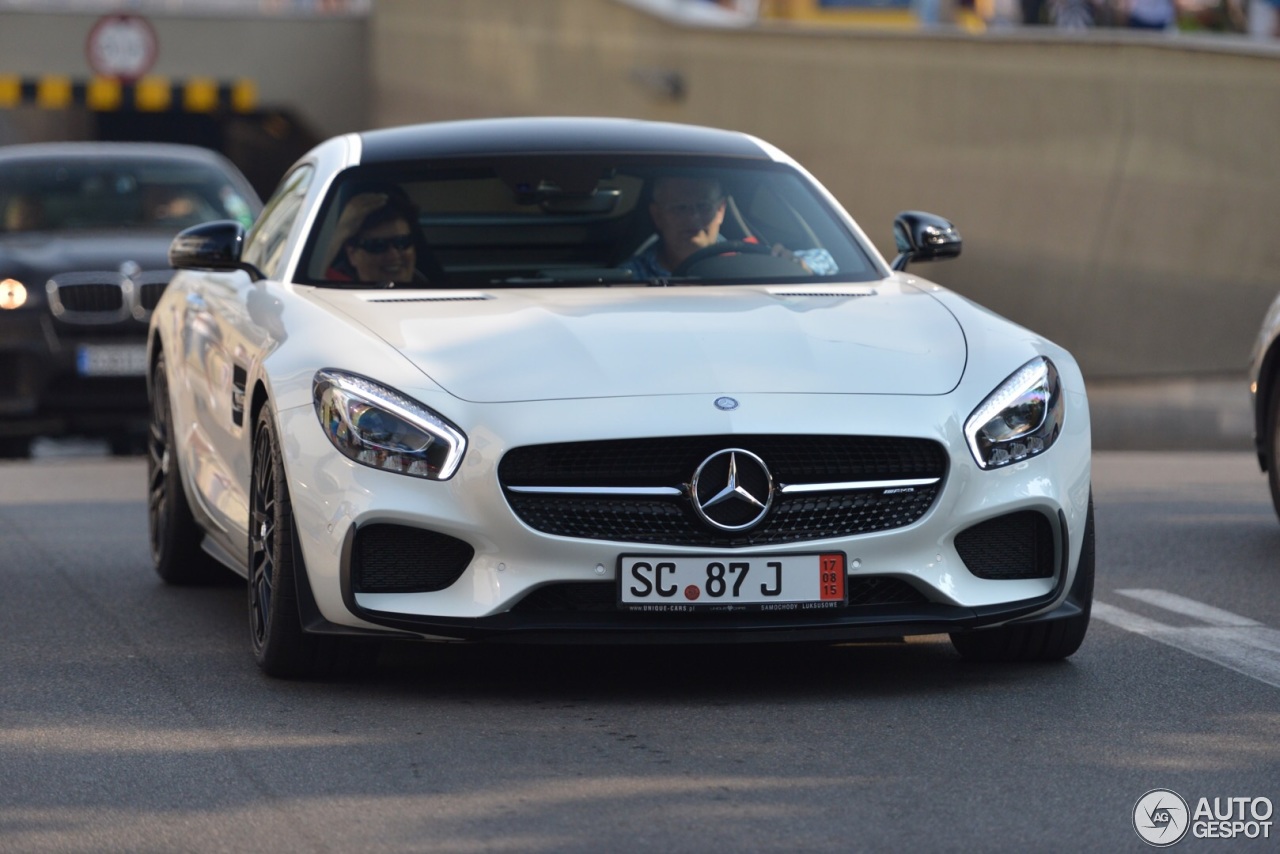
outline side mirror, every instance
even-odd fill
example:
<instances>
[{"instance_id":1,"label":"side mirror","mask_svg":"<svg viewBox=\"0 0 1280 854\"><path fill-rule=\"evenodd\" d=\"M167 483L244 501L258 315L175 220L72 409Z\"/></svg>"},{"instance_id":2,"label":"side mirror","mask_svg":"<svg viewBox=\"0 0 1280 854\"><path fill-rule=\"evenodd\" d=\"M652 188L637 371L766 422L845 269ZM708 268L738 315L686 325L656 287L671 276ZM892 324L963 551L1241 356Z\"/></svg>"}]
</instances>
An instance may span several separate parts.
<instances>
[{"instance_id":1,"label":"side mirror","mask_svg":"<svg viewBox=\"0 0 1280 854\"><path fill-rule=\"evenodd\" d=\"M180 232L171 243L168 255L170 266L177 269L189 269L222 271L245 270L256 282L266 276L252 264L240 261L246 232L239 222L232 220L219 220L190 227Z\"/></svg>"},{"instance_id":2,"label":"side mirror","mask_svg":"<svg viewBox=\"0 0 1280 854\"><path fill-rule=\"evenodd\" d=\"M892 263L892 269L899 271L905 270L909 262L918 261L923 262L953 258L960 255L962 246L961 236L951 222L941 217L921 211L906 211L898 214L894 221L894 235L896 247L899 253Z\"/></svg>"}]
</instances>

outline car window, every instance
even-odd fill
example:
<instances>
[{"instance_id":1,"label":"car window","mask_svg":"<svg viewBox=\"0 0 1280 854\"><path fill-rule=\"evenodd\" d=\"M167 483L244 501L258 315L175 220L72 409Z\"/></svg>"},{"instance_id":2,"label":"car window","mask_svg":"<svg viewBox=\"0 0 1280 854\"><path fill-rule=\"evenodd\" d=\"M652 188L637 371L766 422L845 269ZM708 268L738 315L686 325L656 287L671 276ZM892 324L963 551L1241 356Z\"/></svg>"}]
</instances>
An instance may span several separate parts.
<instances>
[{"instance_id":1,"label":"car window","mask_svg":"<svg viewBox=\"0 0 1280 854\"><path fill-rule=\"evenodd\" d=\"M332 185L304 254L302 280L318 285L345 286L368 284L345 260L354 256L347 247L364 245L390 253L384 241L360 242L359 217L387 198L417 219L403 243L417 247L415 281L434 287L579 286L585 284L716 283L829 279L867 281L880 275L866 248L805 176L788 165L723 158L590 156L531 156L357 167L341 173ZM681 177L711 182L724 209L717 240L723 250L694 269L673 271L636 263L659 237L652 207L654 188L664 179Z\"/></svg>"},{"instance_id":2,"label":"car window","mask_svg":"<svg viewBox=\"0 0 1280 854\"><path fill-rule=\"evenodd\" d=\"M147 228L175 232L195 224L216 219L234 219L250 225L254 209L236 185L219 170L205 163L147 158L108 158L81 161L54 157L10 163L0 168L0 227L7 231L30 231Z\"/></svg>"},{"instance_id":3,"label":"car window","mask_svg":"<svg viewBox=\"0 0 1280 854\"><path fill-rule=\"evenodd\" d=\"M242 260L253 264L270 278L278 277L278 270L290 231L301 209L306 193L314 174L314 169L309 165L302 165L286 176L277 190L268 201L257 224L248 236Z\"/></svg>"}]
</instances>

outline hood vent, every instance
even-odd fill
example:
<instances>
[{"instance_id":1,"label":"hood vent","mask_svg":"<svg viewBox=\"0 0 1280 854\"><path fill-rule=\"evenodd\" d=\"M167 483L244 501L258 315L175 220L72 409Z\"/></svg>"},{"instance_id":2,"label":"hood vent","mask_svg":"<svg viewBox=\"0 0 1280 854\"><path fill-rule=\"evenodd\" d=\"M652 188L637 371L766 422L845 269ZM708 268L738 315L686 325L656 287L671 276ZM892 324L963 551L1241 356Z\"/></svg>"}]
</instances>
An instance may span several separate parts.
<instances>
[{"instance_id":1,"label":"hood vent","mask_svg":"<svg viewBox=\"0 0 1280 854\"><path fill-rule=\"evenodd\" d=\"M455 293L447 294L407 297L399 297L371 298L366 301L372 303L408 303L441 302L484 301L491 299L489 295L477 293Z\"/></svg>"},{"instance_id":2,"label":"hood vent","mask_svg":"<svg viewBox=\"0 0 1280 854\"><path fill-rule=\"evenodd\" d=\"M771 290L770 294L776 297L783 298L837 298L841 299L861 297L877 296L875 288L851 288L843 291L789 290Z\"/></svg>"}]
</instances>

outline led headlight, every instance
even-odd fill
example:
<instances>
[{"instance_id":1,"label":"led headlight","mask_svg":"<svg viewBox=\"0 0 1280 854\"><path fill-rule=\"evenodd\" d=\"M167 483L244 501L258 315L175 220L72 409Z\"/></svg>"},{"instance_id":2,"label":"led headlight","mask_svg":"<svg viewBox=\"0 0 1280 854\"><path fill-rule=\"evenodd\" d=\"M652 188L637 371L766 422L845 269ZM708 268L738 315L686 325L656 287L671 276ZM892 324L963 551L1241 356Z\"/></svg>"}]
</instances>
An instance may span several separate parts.
<instances>
[{"instance_id":1,"label":"led headlight","mask_svg":"<svg viewBox=\"0 0 1280 854\"><path fill-rule=\"evenodd\" d=\"M996 388L974 411L965 422L964 433L973 456L981 468L991 469L1022 461L1045 451L1055 442L1061 430L1064 411L1062 390L1057 370L1048 358L1037 357L1024 365Z\"/></svg>"},{"instance_id":2,"label":"led headlight","mask_svg":"<svg viewBox=\"0 0 1280 854\"><path fill-rule=\"evenodd\" d=\"M316 373L313 384L313 404L321 425L332 444L347 457L364 465L393 472L435 480L447 480L456 472L466 448L466 437L459 429L423 405L391 389L360 376L332 370L322 370Z\"/></svg>"}]
</instances>

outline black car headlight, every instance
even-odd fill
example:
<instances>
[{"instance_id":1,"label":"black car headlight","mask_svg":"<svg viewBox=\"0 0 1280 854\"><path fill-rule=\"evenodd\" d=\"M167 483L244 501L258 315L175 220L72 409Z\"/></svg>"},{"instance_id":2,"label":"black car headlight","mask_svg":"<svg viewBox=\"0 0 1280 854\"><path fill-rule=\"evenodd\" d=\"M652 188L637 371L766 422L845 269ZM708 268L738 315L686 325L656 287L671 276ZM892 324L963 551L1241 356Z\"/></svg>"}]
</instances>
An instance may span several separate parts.
<instances>
[{"instance_id":1,"label":"black car headlight","mask_svg":"<svg viewBox=\"0 0 1280 854\"><path fill-rule=\"evenodd\" d=\"M331 370L322 370L316 373L313 384L313 404L320 423L330 441L341 453L354 461L370 467L433 480L447 480L456 472L465 451L466 437L459 429L425 406L389 388L357 375Z\"/></svg>"},{"instance_id":2,"label":"black car headlight","mask_svg":"<svg viewBox=\"0 0 1280 854\"><path fill-rule=\"evenodd\" d=\"M1044 357L1037 357L1024 365L1004 381L977 407L964 423L964 433L970 449L979 466L984 469L992 469L1022 461L1044 452L1055 442L1061 431L1064 412L1063 396L1058 372L1052 362Z\"/></svg>"}]
</instances>

